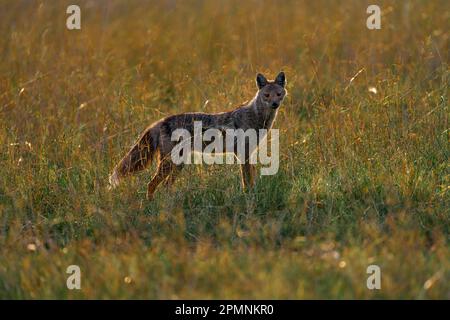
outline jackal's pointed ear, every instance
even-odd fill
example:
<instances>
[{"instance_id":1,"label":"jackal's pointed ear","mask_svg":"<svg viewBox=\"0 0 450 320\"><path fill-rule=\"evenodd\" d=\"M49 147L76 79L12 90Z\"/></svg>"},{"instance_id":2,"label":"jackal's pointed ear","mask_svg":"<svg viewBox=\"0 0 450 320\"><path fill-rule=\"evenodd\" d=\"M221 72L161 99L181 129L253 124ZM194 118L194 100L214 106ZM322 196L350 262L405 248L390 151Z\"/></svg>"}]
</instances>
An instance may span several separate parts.
<instances>
[{"instance_id":1,"label":"jackal's pointed ear","mask_svg":"<svg viewBox=\"0 0 450 320\"><path fill-rule=\"evenodd\" d=\"M262 89L268 82L264 75L263 75L260 73L258 73L256 78L256 82L259 89Z\"/></svg>"},{"instance_id":2,"label":"jackal's pointed ear","mask_svg":"<svg viewBox=\"0 0 450 320\"><path fill-rule=\"evenodd\" d=\"M283 87L285 87L286 83L286 79L285 75L283 71L281 71L277 76L275 80L275 83Z\"/></svg>"}]
</instances>

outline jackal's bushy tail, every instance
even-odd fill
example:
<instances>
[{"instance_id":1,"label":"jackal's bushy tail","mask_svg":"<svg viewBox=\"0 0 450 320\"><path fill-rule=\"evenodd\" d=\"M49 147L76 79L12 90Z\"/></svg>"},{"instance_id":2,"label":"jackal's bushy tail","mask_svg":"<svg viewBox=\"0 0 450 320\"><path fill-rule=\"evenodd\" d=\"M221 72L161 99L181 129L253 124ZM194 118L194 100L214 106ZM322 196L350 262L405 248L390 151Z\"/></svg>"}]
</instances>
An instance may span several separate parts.
<instances>
[{"instance_id":1,"label":"jackal's bushy tail","mask_svg":"<svg viewBox=\"0 0 450 320\"><path fill-rule=\"evenodd\" d=\"M117 186L122 178L130 174L138 172L146 168L150 164L156 153L159 143L159 125L153 125L145 130L141 135L137 141L115 167L109 178L110 189Z\"/></svg>"}]
</instances>

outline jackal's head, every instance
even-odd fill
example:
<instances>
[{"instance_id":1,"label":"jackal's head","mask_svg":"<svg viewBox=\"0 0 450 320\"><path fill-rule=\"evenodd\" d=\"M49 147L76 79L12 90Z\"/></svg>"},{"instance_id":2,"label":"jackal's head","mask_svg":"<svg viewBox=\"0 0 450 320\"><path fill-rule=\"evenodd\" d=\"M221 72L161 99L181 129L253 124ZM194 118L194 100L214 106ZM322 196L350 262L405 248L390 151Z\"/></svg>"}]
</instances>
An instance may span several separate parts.
<instances>
[{"instance_id":1,"label":"jackal's head","mask_svg":"<svg viewBox=\"0 0 450 320\"><path fill-rule=\"evenodd\" d=\"M257 94L257 98L265 107L275 109L279 107L287 92L285 88L286 82L286 78L284 72L280 72L275 79L276 80L271 81L267 80L265 76L259 73L257 74L256 81L259 90Z\"/></svg>"}]
</instances>

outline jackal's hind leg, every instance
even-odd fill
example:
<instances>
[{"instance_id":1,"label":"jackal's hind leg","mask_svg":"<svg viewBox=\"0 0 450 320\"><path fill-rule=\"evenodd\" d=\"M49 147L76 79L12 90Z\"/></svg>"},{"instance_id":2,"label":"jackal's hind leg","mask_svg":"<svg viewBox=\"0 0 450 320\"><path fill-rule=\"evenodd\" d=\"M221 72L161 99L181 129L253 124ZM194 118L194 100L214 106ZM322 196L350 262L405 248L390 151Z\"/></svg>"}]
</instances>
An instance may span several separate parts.
<instances>
[{"instance_id":1,"label":"jackal's hind leg","mask_svg":"<svg viewBox=\"0 0 450 320\"><path fill-rule=\"evenodd\" d=\"M159 164L156 172L152 179L148 184L147 189L147 197L148 201L153 199L153 195L155 191L159 184L165 180L171 173L173 170L175 166L171 161L167 160L162 160Z\"/></svg>"},{"instance_id":2,"label":"jackal's hind leg","mask_svg":"<svg viewBox=\"0 0 450 320\"><path fill-rule=\"evenodd\" d=\"M164 184L164 186L166 189L170 189L171 188L182 169L184 167L181 165L174 165L174 167L169 176L165 179Z\"/></svg>"},{"instance_id":3,"label":"jackal's hind leg","mask_svg":"<svg viewBox=\"0 0 450 320\"><path fill-rule=\"evenodd\" d=\"M243 164L241 164L241 169L242 181L241 179L242 186L244 191L246 191L253 187L255 185L256 167L256 166L247 162Z\"/></svg>"}]
</instances>

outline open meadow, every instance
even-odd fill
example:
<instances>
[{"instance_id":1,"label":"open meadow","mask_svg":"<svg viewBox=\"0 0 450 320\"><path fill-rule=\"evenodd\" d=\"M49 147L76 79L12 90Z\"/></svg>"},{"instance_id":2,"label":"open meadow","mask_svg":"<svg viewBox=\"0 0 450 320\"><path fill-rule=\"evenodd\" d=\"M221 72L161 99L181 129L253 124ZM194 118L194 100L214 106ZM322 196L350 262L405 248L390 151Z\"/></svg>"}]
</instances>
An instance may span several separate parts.
<instances>
[{"instance_id":1,"label":"open meadow","mask_svg":"<svg viewBox=\"0 0 450 320\"><path fill-rule=\"evenodd\" d=\"M84 1L0 0L0 299L396 299L450 299L450 262L449 69L450 5L447 0L375 1L216 0ZM280 130L280 169L276 175L259 177L254 191L242 193L238 165L188 165L170 191L159 188L152 203L145 199L146 186L156 166L124 181L115 191L108 190L108 174L145 127L164 116L187 111L219 112L232 109L256 95L255 75L259 71L273 78L281 69L286 73L288 94L273 126ZM366 7L374 2L381 7L381 30L368 30ZM67 8L72 3L81 7L81 30L66 29ZM381 290L369 290L366 284L369 264L381 267ZM81 271L81 290L68 290L66 268L77 264Z\"/></svg>"}]
</instances>

